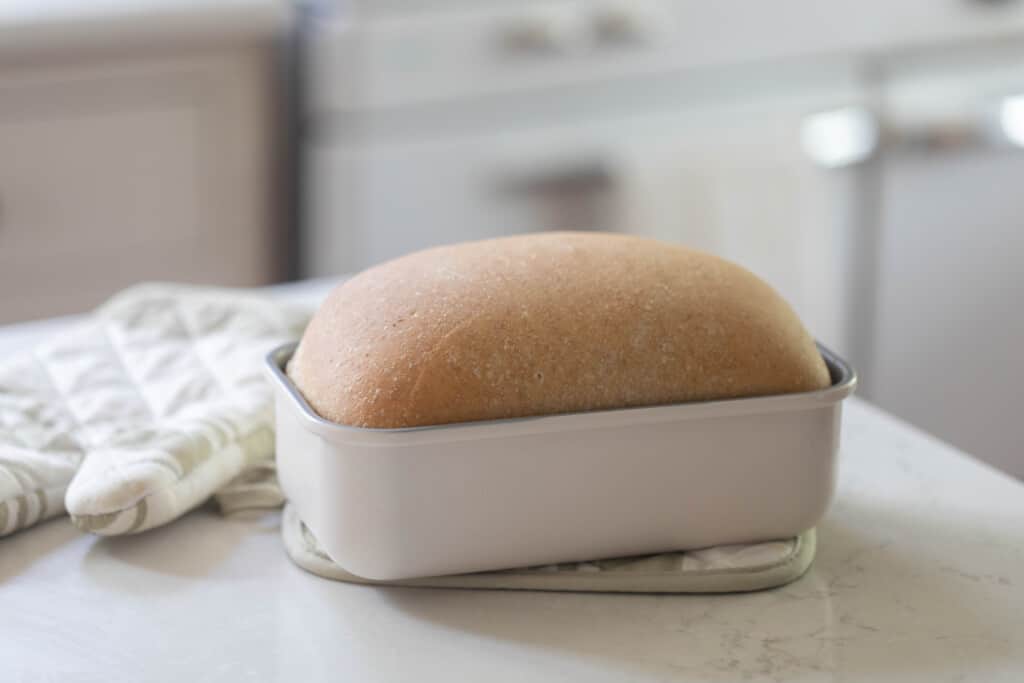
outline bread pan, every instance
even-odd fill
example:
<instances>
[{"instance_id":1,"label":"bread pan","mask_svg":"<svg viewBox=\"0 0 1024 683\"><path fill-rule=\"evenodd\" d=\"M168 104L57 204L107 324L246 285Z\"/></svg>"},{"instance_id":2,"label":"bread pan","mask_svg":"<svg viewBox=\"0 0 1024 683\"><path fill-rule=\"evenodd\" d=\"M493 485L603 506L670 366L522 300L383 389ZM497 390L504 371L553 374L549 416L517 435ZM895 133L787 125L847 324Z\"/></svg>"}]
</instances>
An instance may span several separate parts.
<instances>
[{"instance_id":1,"label":"bread pan","mask_svg":"<svg viewBox=\"0 0 1024 683\"><path fill-rule=\"evenodd\" d=\"M267 356L267 371L274 388L278 471L284 492L332 559L347 571L369 579L390 580L646 554L791 537L816 525L829 506L835 486L842 400L855 389L856 375L845 361L819 345L833 382L827 389L801 393L399 429L372 429L338 425L316 415L283 371L296 345L289 343Z\"/></svg>"}]
</instances>

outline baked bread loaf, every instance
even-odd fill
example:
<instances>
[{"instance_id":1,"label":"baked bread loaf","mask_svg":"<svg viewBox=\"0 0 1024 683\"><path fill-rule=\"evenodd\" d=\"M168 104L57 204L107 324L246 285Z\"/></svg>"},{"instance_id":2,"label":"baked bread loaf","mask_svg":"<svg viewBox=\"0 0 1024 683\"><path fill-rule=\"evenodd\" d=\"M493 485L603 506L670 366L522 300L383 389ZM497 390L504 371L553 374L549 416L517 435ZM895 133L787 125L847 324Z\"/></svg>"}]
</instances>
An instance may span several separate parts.
<instances>
[{"instance_id":1,"label":"baked bread loaf","mask_svg":"<svg viewBox=\"0 0 1024 683\"><path fill-rule=\"evenodd\" d=\"M743 268L706 253L636 237L596 233L542 233L440 247L414 253L367 270L335 288L312 319L286 371L316 413L333 422L360 427L393 428L815 390L830 385L829 373L811 338L790 306L767 284Z\"/></svg>"}]
</instances>

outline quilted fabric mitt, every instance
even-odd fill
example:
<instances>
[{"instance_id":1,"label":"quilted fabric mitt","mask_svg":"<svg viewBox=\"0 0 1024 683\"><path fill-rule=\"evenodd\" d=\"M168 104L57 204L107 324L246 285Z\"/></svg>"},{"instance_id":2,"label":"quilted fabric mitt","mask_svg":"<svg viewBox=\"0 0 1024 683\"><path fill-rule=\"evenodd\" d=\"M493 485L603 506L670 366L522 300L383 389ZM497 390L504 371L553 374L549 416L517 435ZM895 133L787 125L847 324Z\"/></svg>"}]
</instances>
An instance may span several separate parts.
<instances>
[{"instance_id":1,"label":"quilted fabric mitt","mask_svg":"<svg viewBox=\"0 0 1024 683\"><path fill-rule=\"evenodd\" d=\"M144 285L124 291L95 312L87 322L22 356L0 363L0 537L68 511L77 526L93 533L112 535L138 532L170 522L219 492L222 507L271 506L282 502L273 475L272 399L262 376L262 357L274 346L299 337L310 312L272 300L233 290L167 285Z\"/></svg>"}]
</instances>

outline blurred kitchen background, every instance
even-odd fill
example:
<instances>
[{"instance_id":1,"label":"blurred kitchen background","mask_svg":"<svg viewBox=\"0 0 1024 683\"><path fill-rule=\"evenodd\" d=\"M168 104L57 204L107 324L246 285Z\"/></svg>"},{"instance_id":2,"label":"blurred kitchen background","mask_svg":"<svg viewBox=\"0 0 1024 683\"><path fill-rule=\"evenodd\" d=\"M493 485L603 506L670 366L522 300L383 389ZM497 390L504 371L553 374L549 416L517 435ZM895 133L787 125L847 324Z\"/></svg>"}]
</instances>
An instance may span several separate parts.
<instances>
[{"instance_id":1,"label":"blurred kitchen background","mask_svg":"<svg viewBox=\"0 0 1024 683\"><path fill-rule=\"evenodd\" d=\"M582 229L628 232L701 247L742 263L772 283L791 301L818 338L852 359L862 375L861 395L1017 476L1024 476L1024 422L1017 413L1022 370L1024 275L1024 2L988 0L717 0L390 0L285 2L281 0L5 0L0 3L0 324L81 312L135 281L166 280L245 286L342 274L427 245L528 231Z\"/></svg>"}]
</instances>

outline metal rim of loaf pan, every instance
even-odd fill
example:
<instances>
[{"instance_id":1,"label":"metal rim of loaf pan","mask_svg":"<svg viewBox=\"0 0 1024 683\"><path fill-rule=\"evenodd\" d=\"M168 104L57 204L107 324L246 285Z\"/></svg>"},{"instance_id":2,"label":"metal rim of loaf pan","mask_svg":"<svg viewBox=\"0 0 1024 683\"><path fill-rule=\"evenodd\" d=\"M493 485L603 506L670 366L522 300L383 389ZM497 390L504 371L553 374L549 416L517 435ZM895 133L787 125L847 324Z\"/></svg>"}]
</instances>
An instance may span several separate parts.
<instances>
[{"instance_id":1,"label":"metal rim of loaf pan","mask_svg":"<svg viewBox=\"0 0 1024 683\"><path fill-rule=\"evenodd\" d=\"M388 580L608 558L791 537L818 524L834 493L842 401L855 389L856 375L848 363L822 345L818 347L833 380L829 388L807 392L395 429L361 428L334 423L316 415L283 371L296 345L291 342L268 353L266 367L275 395L278 472L286 495L334 561L352 573L372 579Z\"/></svg>"}]
</instances>

